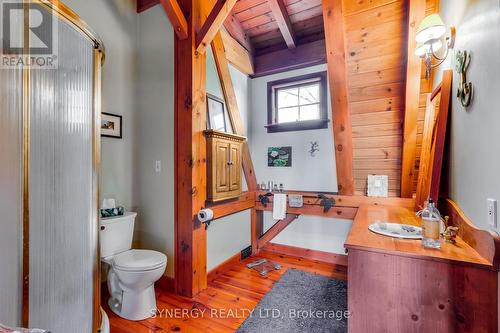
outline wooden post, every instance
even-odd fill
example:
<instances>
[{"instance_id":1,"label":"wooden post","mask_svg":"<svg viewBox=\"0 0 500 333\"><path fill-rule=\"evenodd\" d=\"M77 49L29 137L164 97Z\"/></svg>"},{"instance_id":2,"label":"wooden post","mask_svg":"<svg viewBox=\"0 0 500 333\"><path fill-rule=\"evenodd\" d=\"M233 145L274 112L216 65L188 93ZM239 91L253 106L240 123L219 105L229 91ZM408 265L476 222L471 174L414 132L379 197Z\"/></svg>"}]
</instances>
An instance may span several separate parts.
<instances>
[{"instance_id":1,"label":"wooden post","mask_svg":"<svg viewBox=\"0 0 500 333\"><path fill-rule=\"evenodd\" d=\"M403 150L401 176L401 197L411 198L413 194L415 162L416 156L417 130L417 124L419 107L420 89L420 83L421 59L414 53L416 45L415 37L418 26L425 16L426 0L410 0L408 3L408 33L407 56L406 83L405 108L404 119Z\"/></svg>"},{"instance_id":2,"label":"wooden post","mask_svg":"<svg viewBox=\"0 0 500 333\"><path fill-rule=\"evenodd\" d=\"M253 255L258 254L259 250L258 247L258 243L259 239L262 235L263 231L263 211L252 209L251 214L251 237L252 253Z\"/></svg>"},{"instance_id":3,"label":"wooden post","mask_svg":"<svg viewBox=\"0 0 500 333\"><path fill-rule=\"evenodd\" d=\"M195 0L180 0L179 4L183 12L189 14L186 18L188 26L188 36L185 40L175 39L175 191L175 289L178 294L191 297L207 287L206 262L206 230L195 217L196 213L205 206L206 192L206 144L203 132L206 128L206 95L205 88L206 56L195 51L196 41L196 33L201 27L203 18L206 17L206 2Z\"/></svg>"},{"instance_id":4,"label":"wooden post","mask_svg":"<svg viewBox=\"0 0 500 333\"><path fill-rule=\"evenodd\" d=\"M342 0L323 0L323 15L328 67L328 72L331 100L336 159L338 188L340 194L347 195L354 195L353 159L352 129L348 100L347 85L347 75L344 39L344 32L342 6Z\"/></svg>"}]
</instances>

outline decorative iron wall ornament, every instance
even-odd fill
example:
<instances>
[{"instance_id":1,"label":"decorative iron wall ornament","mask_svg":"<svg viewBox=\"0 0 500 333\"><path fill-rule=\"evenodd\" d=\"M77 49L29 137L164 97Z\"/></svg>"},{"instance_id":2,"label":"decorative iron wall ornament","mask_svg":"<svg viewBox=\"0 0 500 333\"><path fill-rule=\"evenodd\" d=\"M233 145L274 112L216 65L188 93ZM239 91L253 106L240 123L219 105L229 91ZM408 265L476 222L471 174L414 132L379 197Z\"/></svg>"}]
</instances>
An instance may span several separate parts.
<instances>
[{"instance_id":1,"label":"decorative iron wall ornament","mask_svg":"<svg viewBox=\"0 0 500 333\"><path fill-rule=\"evenodd\" d=\"M464 50L465 51L457 51L456 58L456 70L460 75L460 81L457 90L457 97L461 103L464 107L468 107L472 101L473 93L473 86L471 82L467 82L467 78L466 73L470 63L471 57L470 53Z\"/></svg>"},{"instance_id":2,"label":"decorative iron wall ornament","mask_svg":"<svg viewBox=\"0 0 500 333\"><path fill-rule=\"evenodd\" d=\"M315 157L316 156L316 152L319 151L319 145L317 141L314 141L310 143L311 145L311 149L309 151L311 157Z\"/></svg>"}]
</instances>

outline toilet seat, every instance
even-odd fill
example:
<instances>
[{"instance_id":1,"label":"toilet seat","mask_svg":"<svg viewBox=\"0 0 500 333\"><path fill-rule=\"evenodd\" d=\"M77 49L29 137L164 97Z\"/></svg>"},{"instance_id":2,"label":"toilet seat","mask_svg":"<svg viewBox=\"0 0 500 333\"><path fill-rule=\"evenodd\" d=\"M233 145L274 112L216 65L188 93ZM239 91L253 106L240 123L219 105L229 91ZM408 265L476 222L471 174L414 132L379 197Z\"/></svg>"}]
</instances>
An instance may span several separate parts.
<instances>
[{"instance_id":1,"label":"toilet seat","mask_svg":"<svg viewBox=\"0 0 500 333\"><path fill-rule=\"evenodd\" d=\"M118 270L132 272L136 272L154 270L159 268L165 265L167 260L166 255L162 253L157 251L132 249L118 254L113 257L113 269Z\"/></svg>"}]
</instances>

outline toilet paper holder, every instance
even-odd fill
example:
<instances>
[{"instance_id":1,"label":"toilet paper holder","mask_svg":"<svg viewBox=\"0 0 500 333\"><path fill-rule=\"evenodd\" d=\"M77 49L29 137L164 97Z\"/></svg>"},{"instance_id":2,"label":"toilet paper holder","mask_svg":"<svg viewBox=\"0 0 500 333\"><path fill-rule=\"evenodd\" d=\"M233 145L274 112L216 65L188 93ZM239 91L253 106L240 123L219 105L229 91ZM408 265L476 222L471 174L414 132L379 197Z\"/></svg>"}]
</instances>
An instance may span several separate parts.
<instances>
[{"instance_id":1,"label":"toilet paper holder","mask_svg":"<svg viewBox=\"0 0 500 333\"><path fill-rule=\"evenodd\" d=\"M214 217L214 213L213 212L210 208L205 208L207 209L203 209L198 212L197 217L200 222L205 225L205 230L207 230L210 224Z\"/></svg>"}]
</instances>

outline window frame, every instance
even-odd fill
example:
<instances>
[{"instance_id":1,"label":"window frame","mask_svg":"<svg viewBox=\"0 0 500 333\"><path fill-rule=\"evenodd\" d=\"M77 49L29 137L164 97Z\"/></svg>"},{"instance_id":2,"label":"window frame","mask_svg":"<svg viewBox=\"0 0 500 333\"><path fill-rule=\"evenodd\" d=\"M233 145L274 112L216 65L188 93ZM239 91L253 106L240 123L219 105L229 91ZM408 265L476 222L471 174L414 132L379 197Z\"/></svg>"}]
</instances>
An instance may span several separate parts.
<instances>
[{"instance_id":1,"label":"window frame","mask_svg":"<svg viewBox=\"0 0 500 333\"><path fill-rule=\"evenodd\" d=\"M328 128L328 101L327 72L325 71L314 73L267 82L267 87L268 111L266 128L268 133L284 132L289 131L298 131L320 129ZM276 123L277 117L277 100L275 92L279 89L304 86L311 81L313 82L316 78L320 85L319 89L320 99L319 107L320 119L281 123Z\"/></svg>"}]
</instances>

